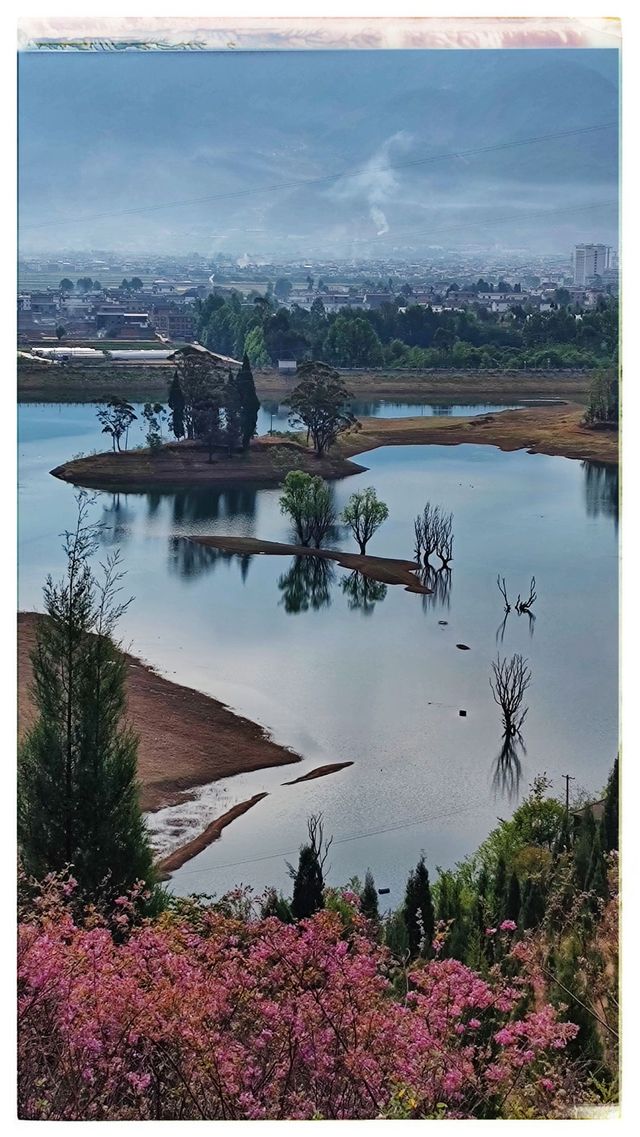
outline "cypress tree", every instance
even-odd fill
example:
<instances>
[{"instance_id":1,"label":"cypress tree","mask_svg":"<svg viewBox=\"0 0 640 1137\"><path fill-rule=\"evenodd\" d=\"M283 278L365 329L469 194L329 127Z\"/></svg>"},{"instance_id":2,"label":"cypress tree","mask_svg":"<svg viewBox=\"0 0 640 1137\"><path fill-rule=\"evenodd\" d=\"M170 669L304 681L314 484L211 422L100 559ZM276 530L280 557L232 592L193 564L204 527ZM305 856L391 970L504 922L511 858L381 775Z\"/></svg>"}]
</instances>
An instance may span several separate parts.
<instances>
[{"instance_id":1,"label":"cypress tree","mask_svg":"<svg viewBox=\"0 0 640 1137\"><path fill-rule=\"evenodd\" d=\"M576 886L580 889L588 889L589 868L591 863L592 853L596 832L596 826L591 808L587 808L584 812L580 821L577 835L574 843L573 854L573 869Z\"/></svg>"},{"instance_id":2,"label":"cypress tree","mask_svg":"<svg viewBox=\"0 0 640 1137\"><path fill-rule=\"evenodd\" d=\"M521 905L521 895L519 881L515 872L512 873L509 879L504 910L504 917L517 923L519 918Z\"/></svg>"},{"instance_id":3,"label":"cypress tree","mask_svg":"<svg viewBox=\"0 0 640 1137\"><path fill-rule=\"evenodd\" d=\"M522 900L520 912L520 923L524 929L538 927L545 915L545 892L539 877L532 877L525 880L522 892Z\"/></svg>"},{"instance_id":4,"label":"cypress tree","mask_svg":"<svg viewBox=\"0 0 640 1137\"><path fill-rule=\"evenodd\" d=\"M619 764L618 757L616 757L607 785L602 826L602 845L606 853L619 848Z\"/></svg>"},{"instance_id":5,"label":"cypress tree","mask_svg":"<svg viewBox=\"0 0 640 1137\"><path fill-rule=\"evenodd\" d=\"M370 870L366 870L364 885L361 896L361 910L364 916L373 921L379 921L379 913L378 896L373 876Z\"/></svg>"},{"instance_id":6,"label":"cypress tree","mask_svg":"<svg viewBox=\"0 0 640 1137\"><path fill-rule=\"evenodd\" d=\"M185 436L184 413L185 401L177 371L175 373L169 390L168 405L172 413L171 424L174 435L178 440Z\"/></svg>"},{"instance_id":7,"label":"cypress tree","mask_svg":"<svg viewBox=\"0 0 640 1137\"><path fill-rule=\"evenodd\" d=\"M118 553L107 559L102 582L95 578L88 562L97 549L96 527L87 524L88 498L82 492L78 497L78 516L75 531L65 533L66 574L58 585L49 576L44 587L45 617L40 622L33 656L33 692L39 716L20 747L18 762L18 836L24 868L40 880L48 872L59 872L70 866L82 896L107 903L141 879L154 883L152 857L139 804L137 776L137 738L124 722L126 659L113 640L114 626L129 604L116 602L121 574Z\"/></svg>"},{"instance_id":8,"label":"cypress tree","mask_svg":"<svg viewBox=\"0 0 640 1137\"><path fill-rule=\"evenodd\" d=\"M605 856L602 848L600 827L595 827L586 881L587 890L594 891L601 899L606 899L608 892Z\"/></svg>"},{"instance_id":9,"label":"cypress tree","mask_svg":"<svg viewBox=\"0 0 640 1137\"><path fill-rule=\"evenodd\" d=\"M240 424L242 444L243 449L248 449L251 439L256 434L258 412L261 404L257 395L253 376L248 355L244 353L242 366L237 374L235 382L240 401Z\"/></svg>"},{"instance_id":10,"label":"cypress tree","mask_svg":"<svg viewBox=\"0 0 640 1137\"><path fill-rule=\"evenodd\" d=\"M507 872L506 862L504 856L500 854L496 866L493 883L493 902L495 919L500 921L503 917L506 898Z\"/></svg>"},{"instance_id":11,"label":"cypress tree","mask_svg":"<svg viewBox=\"0 0 640 1137\"><path fill-rule=\"evenodd\" d=\"M423 856L408 878L403 909L403 915L407 930L410 953L417 956L422 951L426 956L430 953L435 927L435 917L428 872Z\"/></svg>"},{"instance_id":12,"label":"cypress tree","mask_svg":"<svg viewBox=\"0 0 640 1137\"><path fill-rule=\"evenodd\" d=\"M293 877L294 881L293 895L290 907L293 915L296 919L307 918L324 907L323 893L324 883L321 865L316 851L310 843L301 847L297 871L290 868L290 873Z\"/></svg>"}]
</instances>

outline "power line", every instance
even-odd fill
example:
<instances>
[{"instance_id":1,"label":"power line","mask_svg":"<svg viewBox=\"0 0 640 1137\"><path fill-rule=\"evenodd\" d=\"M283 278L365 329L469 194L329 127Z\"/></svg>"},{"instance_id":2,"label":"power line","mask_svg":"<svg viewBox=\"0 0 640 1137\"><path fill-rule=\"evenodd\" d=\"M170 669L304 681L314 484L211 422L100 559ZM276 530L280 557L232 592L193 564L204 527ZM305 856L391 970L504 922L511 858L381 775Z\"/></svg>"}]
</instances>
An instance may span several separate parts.
<instances>
[{"instance_id":1,"label":"power line","mask_svg":"<svg viewBox=\"0 0 640 1137\"><path fill-rule=\"evenodd\" d=\"M618 127L616 120L580 128L517 139L507 142L423 157L403 162L385 164L380 166L365 165L353 170L318 176L313 178L292 180L258 187L225 192L196 198L176 200L155 205L142 206L90 215L58 218L45 222L26 224L21 229L35 229L58 225L82 223L114 217L134 215L256 194L262 194L283 189L297 188L361 176L364 173L376 173L404 169L456 159L462 159L548 141L552 141Z\"/></svg>"},{"instance_id":2,"label":"power line","mask_svg":"<svg viewBox=\"0 0 640 1137\"><path fill-rule=\"evenodd\" d=\"M459 809L433 815L362 833L349 835L334 840L331 845L335 846L404 829L429 822L463 814L479 808L487 808L493 801L489 799L479 806L477 802ZM190 870L180 870L181 876L188 875L196 875L203 872L210 872L229 868L233 868L280 858L295 856L298 850L286 851L205 868Z\"/></svg>"}]
</instances>

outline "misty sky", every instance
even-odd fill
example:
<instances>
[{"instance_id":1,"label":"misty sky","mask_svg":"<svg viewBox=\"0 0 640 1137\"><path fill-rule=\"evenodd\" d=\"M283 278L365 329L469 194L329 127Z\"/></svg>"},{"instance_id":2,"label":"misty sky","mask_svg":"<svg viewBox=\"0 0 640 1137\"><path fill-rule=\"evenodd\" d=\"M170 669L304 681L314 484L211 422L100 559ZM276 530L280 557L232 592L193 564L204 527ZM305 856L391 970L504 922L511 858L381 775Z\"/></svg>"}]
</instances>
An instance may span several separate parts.
<instances>
[{"instance_id":1,"label":"misty sky","mask_svg":"<svg viewBox=\"0 0 640 1137\"><path fill-rule=\"evenodd\" d=\"M577 241L601 241L617 246L618 159L616 127L514 146L521 139L618 123L618 52L585 50L369 52L21 54L19 70L20 251L97 248L139 252L259 254L281 258L318 255L370 257L427 253L430 246L452 248L473 245L566 254ZM355 175L329 181L328 175L352 171ZM280 184L327 178L312 185Z\"/></svg>"}]
</instances>

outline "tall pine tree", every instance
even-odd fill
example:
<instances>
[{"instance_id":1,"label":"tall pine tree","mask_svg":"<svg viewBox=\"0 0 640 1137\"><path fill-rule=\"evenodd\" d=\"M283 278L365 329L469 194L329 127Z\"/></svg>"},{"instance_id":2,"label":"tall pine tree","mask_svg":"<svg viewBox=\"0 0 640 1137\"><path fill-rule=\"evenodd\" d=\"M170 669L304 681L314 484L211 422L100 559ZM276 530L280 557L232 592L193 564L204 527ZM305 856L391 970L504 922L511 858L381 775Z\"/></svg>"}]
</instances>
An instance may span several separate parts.
<instances>
[{"instance_id":1,"label":"tall pine tree","mask_svg":"<svg viewBox=\"0 0 640 1137\"><path fill-rule=\"evenodd\" d=\"M237 374L235 382L240 401L240 422L242 445L243 449L248 449L251 440L256 433L258 412L261 404L257 395L248 355L244 353L242 366Z\"/></svg>"},{"instance_id":2,"label":"tall pine tree","mask_svg":"<svg viewBox=\"0 0 640 1137\"><path fill-rule=\"evenodd\" d=\"M435 917L428 872L423 855L415 868L411 873L407 882L404 905L402 910L407 931L410 951L413 957L419 954L430 955L435 926Z\"/></svg>"},{"instance_id":3,"label":"tall pine tree","mask_svg":"<svg viewBox=\"0 0 640 1137\"><path fill-rule=\"evenodd\" d=\"M361 910L364 916L373 921L379 921L379 913L378 896L373 876L370 870L366 870L364 885L361 896Z\"/></svg>"},{"instance_id":4,"label":"tall pine tree","mask_svg":"<svg viewBox=\"0 0 640 1137\"><path fill-rule=\"evenodd\" d=\"M97 547L97 528L86 523L90 499L79 493L76 529L65 534L64 549L67 561L65 577L56 585L49 576L44 587L45 617L41 620L33 656L33 691L39 716L20 747L18 766L18 836L24 869L38 878L70 866L82 896L106 902L131 887L137 879L154 882L153 862L139 805L137 774L137 740L130 727L124 723L126 659L113 640L115 624L128 606L117 601L121 576L118 553L106 560L102 582L94 576L89 562Z\"/></svg>"},{"instance_id":5,"label":"tall pine tree","mask_svg":"<svg viewBox=\"0 0 640 1137\"><path fill-rule=\"evenodd\" d=\"M172 413L171 420L171 425L174 436L178 439L183 438L186 432L184 421L184 413L185 401L178 373L175 371L169 392L168 401L168 405Z\"/></svg>"}]
</instances>

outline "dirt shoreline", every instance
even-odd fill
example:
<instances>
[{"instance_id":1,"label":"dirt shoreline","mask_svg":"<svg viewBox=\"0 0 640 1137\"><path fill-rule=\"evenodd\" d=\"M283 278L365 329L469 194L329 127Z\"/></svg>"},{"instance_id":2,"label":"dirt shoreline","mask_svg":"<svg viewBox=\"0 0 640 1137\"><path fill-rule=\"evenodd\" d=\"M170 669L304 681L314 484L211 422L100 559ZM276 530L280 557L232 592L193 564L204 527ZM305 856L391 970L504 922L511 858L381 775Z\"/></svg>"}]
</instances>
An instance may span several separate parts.
<instances>
[{"instance_id":1,"label":"dirt shoreline","mask_svg":"<svg viewBox=\"0 0 640 1137\"><path fill-rule=\"evenodd\" d=\"M516 401L523 397L577 397L587 395L590 379L589 372L566 370L535 371L527 370L468 370L452 368L447 370L342 372L345 382L356 398L372 397L387 398L402 397L448 399L455 397L483 400L488 396ZM20 401L101 400L120 394L131 400L144 401L152 396L165 402L174 367L166 362L113 362L105 364L73 364L63 367L45 366L21 362L18 367L18 397ZM295 377L284 379L276 370L255 370L254 375L258 396L265 400L283 398L295 385Z\"/></svg>"},{"instance_id":2,"label":"dirt shoreline","mask_svg":"<svg viewBox=\"0 0 640 1137\"><path fill-rule=\"evenodd\" d=\"M346 762L326 764L315 769L290 781L282 783L283 786L289 786L313 780L344 769L353 765L353 761L346 761Z\"/></svg>"},{"instance_id":3,"label":"dirt shoreline","mask_svg":"<svg viewBox=\"0 0 640 1137\"><path fill-rule=\"evenodd\" d=\"M160 861L157 866L162 880L167 880L170 875L196 856L216 840L220 838L225 827L238 817L245 813L262 799L268 796L267 792L262 792L243 802L237 804L207 826L203 831L190 841L173 851Z\"/></svg>"},{"instance_id":4,"label":"dirt shoreline","mask_svg":"<svg viewBox=\"0 0 640 1137\"><path fill-rule=\"evenodd\" d=\"M151 812L186 801L191 790L222 778L241 773L301 762L301 756L271 740L267 732L257 724L236 714L218 701L195 690L166 679L135 657L125 653L128 667L126 683L128 718L139 737L138 769L143 810ZM35 706L29 689L32 677L30 654L35 644L37 624L45 617L37 613L21 611L18 615L18 732L20 738L35 720Z\"/></svg>"},{"instance_id":5,"label":"dirt shoreline","mask_svg":"<svg viewBox=\"0 0 640 1137\"><path fill-rule=\"evenodd\" d=\"M283 555L299 557L311 557L334 561L342 567L360 572L364 576L382 583L403 585L407 591L422 594L429 594L432 590L423 585L415 575L420 566L414 561L350 553L338 550L262 540L256 538L219 535L221 536L203 536L188 538L195 543L211 548L242 555Z\"/></svg>"},{"instance_id":6,"label":"dirt shoreline","mask_svg":"<svg viewBox=\"0 0 640 1137\"><path fill-rule=\"evenodd\" d=\"M193 443L168 444L157 455L148 450L131 451L120 454L109 452L65 462L51 471L52 475L71 483L93 489L108 489L123 492L144 492L148 487L173 489L197 485L231 485L250 481L254 484L280 485L290 469L301 469L332 480L361 472L367 468L350 460L375 448L392 445L457 445L465 443L492 445L504 451L525 449L529 452L614 464L618 463L618 432L614 430L596 430L583 425L584 408L574 403L510 410L480 416L412 417L394 419L362 418L357 429L341 437L330 453L320 458L298 442L263 436L254 440L248 453L230 458L219 455L209 464L207 452Z\"/></svg>"}]
</instances>

